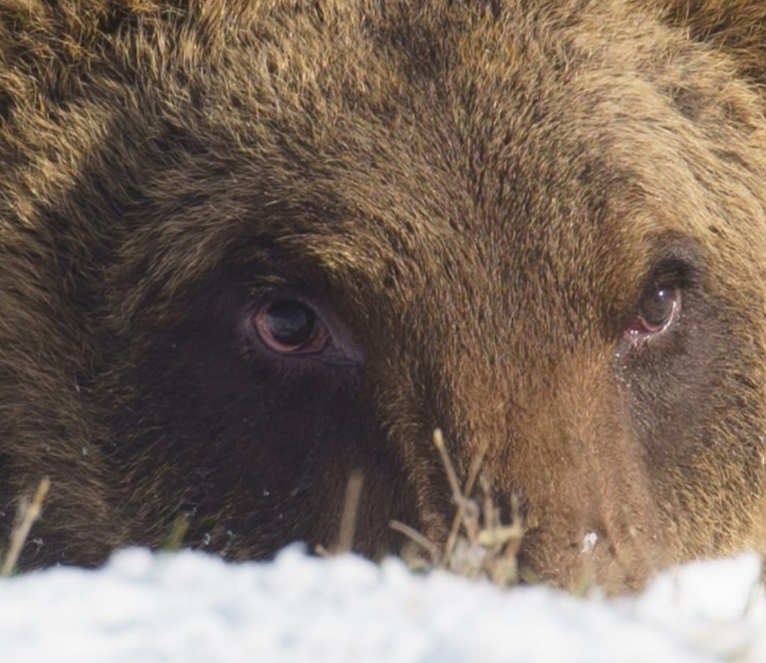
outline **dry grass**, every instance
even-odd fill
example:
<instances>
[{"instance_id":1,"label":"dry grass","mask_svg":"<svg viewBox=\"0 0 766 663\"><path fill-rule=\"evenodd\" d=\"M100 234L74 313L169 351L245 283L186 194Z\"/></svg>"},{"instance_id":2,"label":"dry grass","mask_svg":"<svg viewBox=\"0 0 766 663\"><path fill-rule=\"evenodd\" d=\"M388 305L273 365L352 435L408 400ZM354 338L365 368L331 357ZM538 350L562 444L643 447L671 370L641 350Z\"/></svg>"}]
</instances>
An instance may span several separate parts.
<instances>
[{"instance_id":1,"label":"dry grass","mask_svg":"<svg viewBox=\"0 0 766 663\"><path fill-rule=\"evenodd\" d=\"M518 584L522 578L516 557L525 534L516 497L510 501L511 522L505 525L501 519L501 511L493 502L488 481L480 473L486 451L486 444L473 461L465 485L461 487L457 474L446 450L442 431L435 429L433 439L445 469L456 510L452 525L446 542L442 548L415 529L399 521L392 521L389 526L405 535L413 545L406 547L401 556L411 570L445 569L472 579L484 577L501 587ZM355 524L363 483L363 476L358 471L352 473L348 481L337 541L333 546L317 546L315 551L323 557L348 552L352 549ZM478 484L482 498L478 500L471 497ZM536 580L525 576L524 581Z\"/></svg>"},{"instance_id":2,"label":"dry grass","mask_svg":"<svg viewBox=\"0 0 766 663\"><path fill-rule=\"evenodd\" d=\"M338 534L336 543L327 547L320 544L315 547L314 552L322 557L330 557L334 555L347 553L352 551L356 525L356 520L361 497L361 493L364 482L363 474L358 469L350 474L346 487L343 509L341 514Z\"/></svg>"},{"instance_id":3,"label":"dry grass","mask_svg":"<svg viewBox=\"0 0 766 663\"><path fill-rule=\"evenodd\" d=\"M489 484L484 475L480 474L486 452L485 444L473 461L465 485L461 487L457 474L447 452L442 432L437 428L432 437L445 469L456 510L451 529L444 547L440 548L414 529L395 521L391 523L391 527L407 536L416 546L403 554L406 563L412 568L442 568L470 578L486 577L498 586L508 586L518 584L521 579L517 556L524 534L524 527L519 513L518 499L514 497L510 503L511 523L503 524L501 517L501 511L493 501ZM473 498L478 480L481 497L477 499Z\"/></svg>"},{"instance_id":4,"label":"dry grass","mask_svg":"<svg viewBox=\"0 0 766 663\"><path fill-rule=\"evenodd\" d=\"M356 518L360 501L363 484L363 474L358 470L351 473L347 484L344 502L344 507L341 519L337 545L334 552L337 554L346 553L351 551L353 544L355 530Z\"/></svg>"},{"instance_id":5,"label":"dry grass","mask_svg":"<svg viewBox=\"0 0 766 663\"><path fill-rule=\"evenodd\" d=\"M168 552L174 552L181 549L190 525L188 516L184 514L176 518L170 530L170 532L162 548L163 551Z\"/></svg>"},{"instance_id":6,"label":"dry grass","mask_svg":"<svg viewBox=\"0 0 766 663\"><path fill-rule=\"evenodd\" d=\"M42 512L42 506L50 487L50 481L48 477L44 477L40 482L32 499L21 499L19 506L15 523L11 533L9 549L0 568L0 577L7 577L12 574L33 525Z\"/></svg>"},{"instance_id":7,"label":"dry grass","mask_svg":"<svg viewBox=\"0 0 766 663\"><path fill-rule=\"evenodd\" d=\"M392 521L391 527L407 536L412 544L403 553L404 560L412 570L440 568L471 578L485 577L501 587L517 584L521 580L517 556L524 534L524 529L519 512L517 498L512 498L510 506L511 522L505 525L501 519L501 511L493 502L489 485L481 470L486 452L486 444L479 452L471 465L465 485L461 487L459 479L446 449L442 432L436 428L432 439L444 466L456 511L446 543L440 547L416 530L400 522ZM12 574L25 543L34 524L41 514L42 506L50 487L50 480L46 477L41 480L33 497L21 500L10 540L9 548L0 568L0 576L8 576ZM336 544L327 549L319 545L315 551L323 556L350 552L353 547L356 519L364 481L361 472L356 471L349 476ZM176 521L163 548L172 551L181 547L189 526L188 520L184 516ZM471 497L476 492L480 493L481 499Z\"/></svg>"}]
</instances>

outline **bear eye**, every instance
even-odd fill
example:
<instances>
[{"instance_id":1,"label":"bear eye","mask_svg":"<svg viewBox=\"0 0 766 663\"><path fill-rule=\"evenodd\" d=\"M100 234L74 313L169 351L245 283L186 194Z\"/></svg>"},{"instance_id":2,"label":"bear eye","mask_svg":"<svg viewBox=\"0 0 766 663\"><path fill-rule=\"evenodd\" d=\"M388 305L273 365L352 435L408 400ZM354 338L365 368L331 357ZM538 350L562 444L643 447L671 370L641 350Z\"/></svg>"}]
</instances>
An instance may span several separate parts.
<instances>
[{"instance_id":1,"label":"bear eye","mask_svg":"<svg viewBox=\"0 0 766 663\"><path fill-rule=\"evenodd\" d=\"M677 321L680 313L681 293L678 287L671 285L663 285L650 288L643 295L639 304L638 315L625 332L631 339L639 340L665 332L669 328Z\"/></svg>"},{"instance_id":2,"label":"bear eye","mask_svg":"<svg viewBox=\"0 0 766 663\"><path fill-rule=\"evenodd\" d=\"M314 354L323 350L329 337L327 328L315 311L309 305L297 300L284 299L269 302L261 306L254 314L254 326L262 342L270 349L281 354Z\"/></svg>"}]
</instances>

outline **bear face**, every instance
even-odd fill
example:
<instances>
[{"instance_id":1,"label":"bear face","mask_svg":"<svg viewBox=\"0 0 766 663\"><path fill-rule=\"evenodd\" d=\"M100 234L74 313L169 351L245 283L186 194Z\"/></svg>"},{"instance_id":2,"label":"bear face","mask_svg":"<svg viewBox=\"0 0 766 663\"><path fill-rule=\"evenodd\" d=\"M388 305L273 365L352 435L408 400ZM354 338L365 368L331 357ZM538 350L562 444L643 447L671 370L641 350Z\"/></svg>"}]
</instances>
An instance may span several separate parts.
<instances>
[{"instance_id":1,"label":"bear face","mask_svg":"<svg viewBox=\"0 0 766 663\"><path fill-rule=\"evenodd\" d=\"M490 7L360 3L341 8L212 2L181 8L162 3L60 3L5 10L0 66L0 224L0 344L0 424L4 506L46 474L53 482L38 540L26 545L24 564L95 563L118 544L161 545L178 516L189 519L188 544L239 558L266 558L288 542L333 543L349 474L358 469L365 478L354 548L371 557L397 550L402 540L388 525L399 519L443 544L455 512L444 470L430 439L439 426L461 480L484 448L484 473L498 507L507 511L517 495L526 529L519 562L550 582L571 587L593 563L598 581L609 588L634 587L663 563L753 547L764 550L766 204L763 102L735 60L636 3L499 3ZM598 542L588 560L582 553L583 539L595 533Z\"/></svg>"}]
</instances>

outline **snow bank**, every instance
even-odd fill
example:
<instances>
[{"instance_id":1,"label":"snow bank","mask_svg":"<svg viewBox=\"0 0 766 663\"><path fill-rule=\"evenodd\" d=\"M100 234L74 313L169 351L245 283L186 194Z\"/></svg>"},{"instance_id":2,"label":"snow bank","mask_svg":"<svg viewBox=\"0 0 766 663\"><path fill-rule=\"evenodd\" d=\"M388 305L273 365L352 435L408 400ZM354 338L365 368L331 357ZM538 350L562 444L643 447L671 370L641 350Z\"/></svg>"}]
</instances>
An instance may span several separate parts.
<instances>
[{"instance_id":1,"label":"snow bank","mask_svg":"<svg viewBox=\"0 0 766 663\"><path fill-rule=\"evenodd\" d=\"M327 663L356 663L637 662L766 661L766 601L759 581L760 561L754 556L691 565L662 575L641 597L610 600L595 598L580 600L540 586L504 591L440 573L425 577L412 576L398 560L389 560L379 567L351 555L325 560L306 557L298 547L286 549L273 563L231 564L197 552L157 555L138 549L118 553L103 570L89 571L61 568L0 581L0 662L5 663L75 662L80 663Z\"/></svg>"}]
</instances>

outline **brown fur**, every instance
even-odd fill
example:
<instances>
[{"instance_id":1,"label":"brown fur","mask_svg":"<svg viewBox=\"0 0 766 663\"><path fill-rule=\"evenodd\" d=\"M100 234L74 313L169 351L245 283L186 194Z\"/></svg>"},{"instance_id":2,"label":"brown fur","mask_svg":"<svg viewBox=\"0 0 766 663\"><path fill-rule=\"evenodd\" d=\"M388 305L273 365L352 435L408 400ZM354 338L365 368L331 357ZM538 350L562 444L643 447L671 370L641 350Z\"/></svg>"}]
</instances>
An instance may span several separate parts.
<instances>
[{"instance_id":1,"label":"brown fur","mask_svg":"<svg viewBox=\"0 0 766 663\"><path fill-rule=\"evenodd\" d=\"M598 581L612 588L638 585L655 568L671 561L765 547L764 512L766 497L766 124L759 84L765 82L766 11L759 2L599 1L462 3L91 0L0 0L0 504L5 538L18 496L49 474L53 486L45 514L24 552L23 565L99 562L113 547L130 543L160 545L182 513L190 519L188 543L239 558L267 557L288 541L333 542L348 474L359 467L366 478L357 537L358 550L373 556L402 543L387 525L395 517L441 541L453 513L444 474L429 437L441 426L461 476L485 441L488 445L487 470L498 505L519 494L527 529L521 562L556 584L574 585L589 563L580 548L587 532L600 536L593 554ZM356 349L353 362L272 357L237 333L241 314L274 290L307 297ZM670 266L682 275L683 307L679 324L650 347L624 349L624 333L653 274Z\"/></svg>"}]
</instances>

